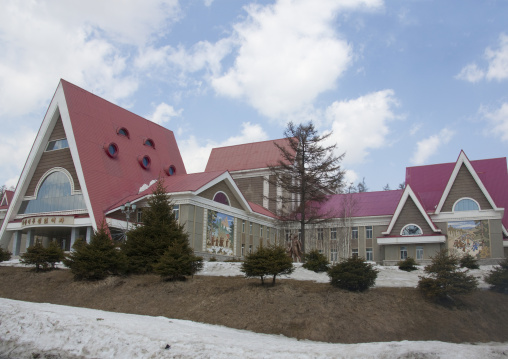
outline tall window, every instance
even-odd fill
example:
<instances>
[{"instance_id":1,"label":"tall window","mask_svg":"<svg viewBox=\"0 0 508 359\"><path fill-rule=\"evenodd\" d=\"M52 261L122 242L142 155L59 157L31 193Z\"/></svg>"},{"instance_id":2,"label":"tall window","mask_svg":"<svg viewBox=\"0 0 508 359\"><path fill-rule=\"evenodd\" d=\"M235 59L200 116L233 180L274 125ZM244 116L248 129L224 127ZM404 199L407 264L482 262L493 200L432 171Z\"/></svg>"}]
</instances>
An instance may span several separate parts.
<instances>
[{"instance_id":1,"label":"tall window","mask_svg":"<svg viewBox=\"0 0 508 359\"><path fill-rule=\"evenodd\" d=\"M324 232L323 228L318 228L317 231L317 238L319 241L323 241L324 237Z\"/></svg>"},{"instance_id":2,"label":"tall window","mask_svg":"<svg viewBox=\"0 0 508 359\"><path fill-rule=\"evenodd\" d=\"M358 249L356 248L357 249L352 249L352 256L353 258L357 258L358 256Z\"/></svg>"},{"instance_id":3,"label":"tall window","mask_svg":"<svg viewBox=\"0 0 508 359\"><path fill-rule=\"evenodd\" d=\"M138 223L142 223L142 209L138 209L137 212L137 221Z\"/></svg>"},{"instance_id":4,"label":"tall window","mask_svg":"<svg viewBox=\"0 0 508 359\"><path fill-rule=\"evenodd\" d=\"M407 248L408 247L402 246L400 248L400 259L403 260L407 259Z\"/></svg>"},{"instance_id":5,"label":"tall window","mask_svg":"<svg viewBox=\"0 0 508 359\"><path fill-rule=\"evenodd\" d=\"M372 239L373 237L373 231L372 226L367 226L365 227L366 235L366 239Z\"/></svg>"},{"instance_id":6,"label":"tall window","mask_svg":"<svg viewBox=\"0 0 508 359\"><path fill-rule=\"evenodd\" d=\"M338 253L336 248L332 248L330 254L330 261L332 262L336 262L338 257Z\"/></svg>"},{"instance_id":7,"label":"tall window","mask_svg":"<svg viewBox=\"0 0 508 359\"><path fill-rule=\"evenodd\" d=\"M251 221L249 224L250 228L249 226L249 234L252 235L253 233L253 225Z\"/></svg>"},{"instance_id":8,"label":"tall window","mask_svg":"<svg viewBox=\"0 0 508 359\"><path fill-rule=\"evenodd\" d=\"M366 248L366 257L365 257L367 261L372 261L373 259L373 253L372 248Z\"/></svg>"},{"instance_id":9,"label":"tall window","mask_svg":"<svg viewBox=\"0 0 508 359\"><path fill-rule=\"evenodd\" d=\"M242 244L241 247L241 256L244 256L245 246L245 244Z\"/></svg>"},{"instance_id":10,"label":"tall window","mask_svg":"<svg viewBox=\"0 0 508 359\"><path fill-rule=\"evenodd\" d=\"M174 205L173 208L173 212L175 215L175 219L178 220L179 218L179 205Z\"/></svg>"},{"instance_id":11,"label":"tall window","mask_svg":"<svg viewBox=\"0 0 508 359\"><path fill-rule=\"evenodd\" d=\"M417 246L416 249L416 259L419 260L423 260L424 256L424 251L423 246Z\"/></svg>"},{"instance_id":12,"label":"tall window","mask_svg":"<svg viewBox=\"0 0 508 359\"><path fill-rule=\"evenodd\" d=\"M260 225L260 237L263 237L263 227L264 226Z\"/></svg>"},{"instance_id":13,"label":"tall window","mask_svg":"<svg viewBox=\"0 0 508 359\"><path fill-rule=\"evenodd\" d=\"M338 228L334 227L330 229L330 239L332 240L336 240L337 238L337 229Z\"/></svg>"},{"instance_id":14,"label":"tall window","mask_svg":"<svg viewBox=\"0 0 508 359\"><path fill-rule=\"evenodd\" d=\"M242 233L245 233L245 221L242 221Z\"/></svg>"},{"instance_id":15,"label":"tall window","mask_svg":"<svg viewBox=\"0 0 508 359\"><path fill-rule=\"evenodd\" d=\"M352 227L351 232L351 238L354 239L358 239L358 227Z\"/></svg>"}]
</instances>

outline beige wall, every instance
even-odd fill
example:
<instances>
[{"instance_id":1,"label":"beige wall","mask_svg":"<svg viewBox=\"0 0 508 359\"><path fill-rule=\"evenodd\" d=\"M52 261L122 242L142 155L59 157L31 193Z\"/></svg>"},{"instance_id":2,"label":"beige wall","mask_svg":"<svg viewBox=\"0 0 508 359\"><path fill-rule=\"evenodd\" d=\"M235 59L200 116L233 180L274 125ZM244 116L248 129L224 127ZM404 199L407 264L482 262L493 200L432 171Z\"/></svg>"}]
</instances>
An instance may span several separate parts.
<instances>
[{"instance_id":1,"label":"beige wall","mask_svg":"<svg viewBox=\"0 0 508 359\"><path fill-rule=\"evenodd\" d=\"M487 199L477 184L467 168L463 163L460 169L449 193L446 199L442 209L443 212L452 212L453 208L453 204L459 199L465 197L473 198L479 203L482 210L492 208Z\"/></svg>"},{"instance_id":2,"label":"beige wall","mask_svg":"<svg viewBox=\"0 0 508 359\"><path fill-rule=\"evenodd\" d=\"M396 236L400 235L400 233L403 227L409 224L415 224L419 226L422 230L424 235L428 235L434 233L422 214L416 205L411 197L408 197L406 202L401 212L394 225L390 234Z\"/></svg>"},{"instance_id":3,"label":"beige wall","mask_svg":"<svg viewBox=\"0 0 508 359\"><path fill-rule=\"evenodd\" d=\"M242 209L240 203L229 188L225 182L226 181L221 181L221 182L213 186L199 194L200 197L206 198L212 200L213 200L214 197L216 193L220 191L225 193L228 196L230 203L231 206L238 209Z\"/></svg>"}]
</instances>

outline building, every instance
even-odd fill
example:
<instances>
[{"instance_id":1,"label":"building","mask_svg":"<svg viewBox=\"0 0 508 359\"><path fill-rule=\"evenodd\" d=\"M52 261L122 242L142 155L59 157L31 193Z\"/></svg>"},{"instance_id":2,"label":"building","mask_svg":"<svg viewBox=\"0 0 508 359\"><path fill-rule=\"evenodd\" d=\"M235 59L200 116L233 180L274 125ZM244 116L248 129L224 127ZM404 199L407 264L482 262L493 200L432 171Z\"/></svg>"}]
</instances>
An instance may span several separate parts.
<instances>
[{"instance_id":1,"label":"building","mask_svg":"<svg viewBox=\"0 0 508 359\"><path fill-rule=\"evenodd\" d=\"M283 139L213 149L204 173L187 174L173 132L117 106L72 84L61 80L50 104L14 192L7 191L0 202L0 245L18 255L39 239L45 244L54 239L68 252L78 237L89 241L92 233L104 220L114 238L121 238L128 227L142 224L142 214L157 179L162 177L167 192L171 195L178 220L185 226L191 246L202 256L223 258L241 257L263 244L273 243L286 244L291 234L299 231L296 225L280 225L275 215L280 209L278 202L267 200L283 193L270 180L269 166L282 159L274 141L280 146L287 146L287 140ZM410 256L423 263L445 246L458 253L471 253L486 262L494 262L508 255L508 217L504 210L508 205L508 175L506 158L470 161L462 151L456 162L407 168L405 190L328 195L330 199L318 208L326 221L307 230L306 248L317 248L333 262L355 254L379 263L391 264ZM136 205L128 219L124 210L126 205Z\"/></svg>"}]
</instances>

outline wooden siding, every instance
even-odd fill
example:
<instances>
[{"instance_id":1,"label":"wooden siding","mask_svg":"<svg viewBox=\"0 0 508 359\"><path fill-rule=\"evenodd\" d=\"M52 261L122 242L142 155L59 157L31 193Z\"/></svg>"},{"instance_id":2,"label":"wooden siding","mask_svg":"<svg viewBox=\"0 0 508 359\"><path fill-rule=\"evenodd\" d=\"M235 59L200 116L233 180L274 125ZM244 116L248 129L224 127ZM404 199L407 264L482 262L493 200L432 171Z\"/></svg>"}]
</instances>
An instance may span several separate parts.
<instances>
[{"instance_id":1,"label":"wooden siding","mask_svg":"<svg viewBox=\"0 0 508 359\"><path fill-rule=\"evenodd\" d=\"M237 185L246 199L246 200L257 204L263 206L263 185L264 179L263 175L258 177L242 178L234 179Z\"/></svg>"},{"instance_id":2,"label":"wooden siding","mask_svg":"<svg viewBox=\"0 0 508 359\"><path fill-rule=\"evenodd\" d=\"M429 235L434 233L433 231L416 205L411 197L408 197L406 202L393 228L390 234L396 236L400 235L402 228L408 224L415 224L419 226L422 230L424 235Z\"/></svg>"},{"instance_id":3,"label":"wooden siding","mask_svg":"<svg viewBox=\"0 0 508 359\"><path fill-rule=\"evenodd\" d=\"M469 171L463 163L460 169L449 193L446 199L442 209L443 212L452 212L454 203L459 199L465 197L473 198L475 200L479 203L481 209L492 209L492 207Z\"/></svg>"},{"instance_id":4,"label":"wooden siding","mask_svg":"<svg viewBox=\"0 0 508 359\"><path fill-rule=\"evenodd\" d=\"M44 152L37 166L29 185L25 196L35 196L36 186L43 175L49 170L55 167L61 167L66 169L72 176L74 183L74 189L77 190L82 190L81 189L69 148L57 150L48 152Z\"/></svg>"},{"instance_id":5,"label":"wooden siding","mask_svg":"<svg viewBox=\"0 0 508 359\"><path fill-rule=\"evenodd\" d=\"M230 202L231 206L235 208L242 209L240 203L224 181L221 181L221 182L213 186L199 194L199 196L212 200L213 200L214 195L219 191L225 192L228 197Z\"/></svg>"},{"instance_id":6,"label":"wooden siding","mask_svg":"<svg viewBox=\"0 0 508 359\"><path fill-rule=\"evenodd\" d=\"M62 117L59 117L56 123L50 136L49 141L55 140L62 139L67 137L65 133L65 132L61 118Z\"/></svg>"}]
</instances>

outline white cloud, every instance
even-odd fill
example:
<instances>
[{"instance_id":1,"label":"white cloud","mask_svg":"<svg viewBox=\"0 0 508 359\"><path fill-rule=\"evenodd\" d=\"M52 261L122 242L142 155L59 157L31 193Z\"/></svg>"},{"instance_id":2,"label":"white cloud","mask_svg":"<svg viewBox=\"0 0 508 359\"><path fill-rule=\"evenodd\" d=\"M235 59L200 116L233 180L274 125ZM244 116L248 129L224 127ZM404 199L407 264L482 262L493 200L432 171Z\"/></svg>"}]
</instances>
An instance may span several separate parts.
<instances>
[{"instance_id":1,"label":"white cloud","mask_svg":"<svg viewBox=\"0 0 508 359\"><path fill-rule=\"evenodd\" d=\"M508 79L508 35L501 33L499 37L499 47L493 50L489 47L485 50L484 57L488 61L488 66L486 70L482 70L474 63L465 66L455 78L475 83L483 79L500 81Z\"/></svg>"},{"instance_id":2,"label":"white cloud","mask_svg":"<svg viewBox=\"0 0 508 359\"><path fill-rule=\"evenodd\" d=\"M420 123L414 123L411 127L410 131L410 135L413 136L417 133L418 133L422 126L422 124Z\"/></svg>"},{"instance_id":3,"label":"white cloud","mask_svg":"<svg viewBox=\"0 0 508 359\"><path fill-rule=\"evenodd\" d=\"M230 146L240 144L267 140L268 136L260 125L247 122L242 124L242 130L240 135L231 137L221 142L217 142L212 140L198 141L194 136L190 136L189 138L179 142L179 147L188 173L202 172L205 168L212 149L218 147Z\"/></svg>"},{"instance_id":4,"label":"white cloud","mask_svg":"<svg viewBox=\"0 0 508 359\"><path fill-rule=\"evenodd\" d=\"M494 111L489 112L486 108L481 108L480 111L490 124L488 132L496 136L501 137L502 141L508 141L508 103L503 103L501 107Z\"/></svg>"},{"instance_id":5,"label":"white cloud","mask_svg":"<svg viewBox=\"0 0 508 359\"><path fill-rule=\"evenodd\" d=\"M353 170L345 170L344 178L344 182L348 188L349 184L353 184L357 182L359 178L358 174Z\"/></svg>"},{"instance_id":6,"label":"white cloud","mask_svg":"<svg viewBox=\"0 0 508 359\"><path fill-rule=\"evenodd\" d=\"M206 5L207 7L211 6L214 0L204 0L205 7Z\"/></svg>"},{"instance_id":7,"label":"white cloud","mask_svg":"<svg viewBox=\"0 0 508 359\"><path fill-rule=\"evenodd\" d=\"M346 101L334 102L326 111L326 118L331 124L332 135L329 139L330 143L337 143L339 153L347 152L343 163L349 164L362 162L368 154L370 150L385 147L388 143L387 136L389 132L388 122L398 117L393 112L393 108L397 103L392 90L384 90L365 95L356 99Z\"/></svg>"},{"instance_id":8,"label":"white cloud","mask_svg":"<svg viewBox=\"0 0 508 359\"><path fill-rule=\"evenodd\" d=\"M47 105L48 93L53 93L60 78L66 79L112 101L125 98L133 93L138 88L138 79L128 66L129 55L126 46L140 46L148 42L171 21L176 21L178 14L178 0L121 1L115 0L105 2L97 0L83 2L76 0L60 2L57 4L45 2L21 2L12 0L3 2L0 14L0 43L2 43L2 55L0 59L0 115L16 116L26 114L43 108Z\"/></svg>"},{"instance_id":9,"label":"white cloud","mask_svg":"<svg viewBox=\"0 0 508 359\"><path fill-rule=\"evenodd\" d=\"M411 159L411 162L416 165L422 165L426 163L428 159L438 151L440 146L447 143L451 140L454 135L454 132L446 128L444 128L437 134L431 136L418 142L416 151Z\"/></svg>"},{"instance_id":10,"label":"white cloud","mask_svg":"<svg viewBox=\"0 0 508 359\"><path fill-rule=\"evenodd\" d=\"M163 102L158 105L152 115L147 116L147 118L156 123L161 125L170 121L172 118L180 116L183 110L175 110L174 107Z\"/></svg>"},{"instance_id":11,"label":"white cloud","mask_svg":"<svg viewBox=\"0 0 508 359\"><path fill-rule=\"evenodd\" d=\"M333 0L323 1L299 1L281 0L272 5L262 6L255 4L245 7L248 14L247 19L235 25L233 35L238 45L238 50L234 65L223 74L212 79L212 85L219 94L230 97L244 99L262 114L272 118L279 118L298 111L309 106L318 95L335 87L337 80L351 62L352 52L350 45L335 32L332 21L339 11L359 9L375 9L381 6L382 2L377 0L337 1Z\"/></svg>"},{"instance_id":12,"label":"white cloud","mask_svg":"<svg viewBox=\"0 0 508 359\"><path fill-rule=\"evenodd\" d=\"M483 79L485 75L484 71L480 69L479 69L477 65L473 63L468 65L464 67L461 71L455 78L462 80L463 80L474 83L479 81Z\"/></svg>"},{"instance_id":13,"label":"white cloud","mask_svg":"<svg viewBox=\"0 0 508 359\"><path fill-rule=\"evenodd\" d=\"M6 133L0 135L0 167L2 171L3 178L7 178L6 183L0 183L0 186L4 184L8 187L16 186L21 172L28 156L37 133L28 128L24 128L16 133L4 134Z\"/></svg>"}]
</instances>

